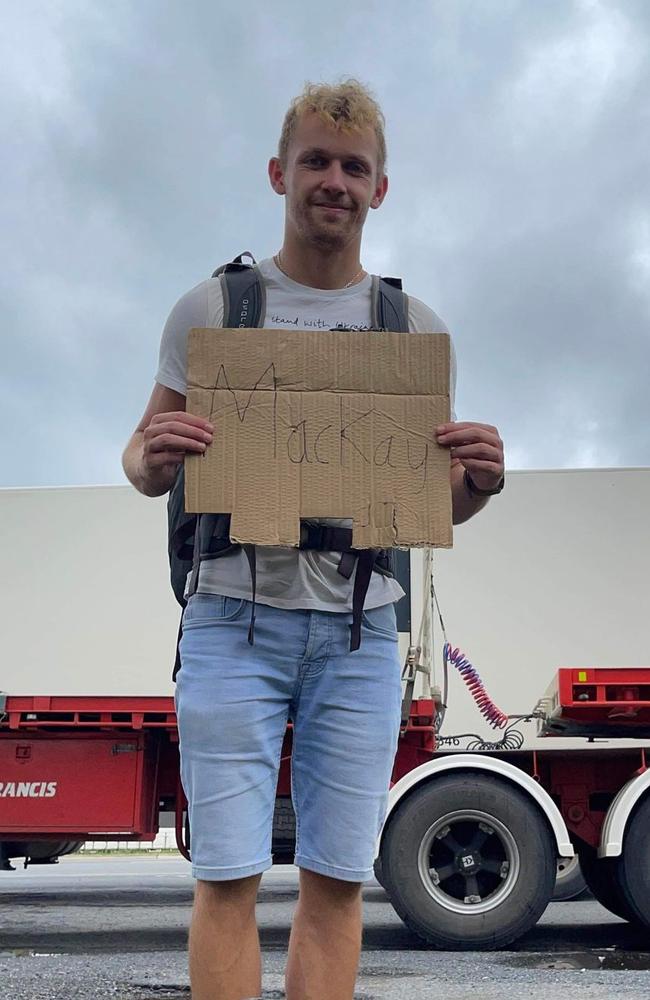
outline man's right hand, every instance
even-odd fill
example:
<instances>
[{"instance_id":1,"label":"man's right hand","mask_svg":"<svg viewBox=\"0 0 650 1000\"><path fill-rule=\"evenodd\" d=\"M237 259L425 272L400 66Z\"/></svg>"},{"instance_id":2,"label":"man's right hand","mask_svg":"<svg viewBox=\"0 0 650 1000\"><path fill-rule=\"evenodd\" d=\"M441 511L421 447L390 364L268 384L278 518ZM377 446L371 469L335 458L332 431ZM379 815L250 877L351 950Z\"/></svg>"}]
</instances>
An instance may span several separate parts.
<instances>
[{"instance_id":1,"label":"man's right hand","mask_svg":"<svg viewBox=\"0 0 650 1000\"><path fill-rule=\"evenodd\" d=\"M149 424L143 431L143 447L142 462L145 475L153 475L162 470L176 470L187 454L203 453L212 440L213 426L207 419L181 411L154 414Z\"/></svg>"},{"instance_id":2,"label":"man's right hand","mask_svg":"<svg viewBox=\"0 0 650 1000\"><path fill-rule=\"evenodd\" d=\"M201 454L212 441L213 426L208 420L186 412L185 407L186 400L185 396L169 388L156 383L145 412L127 446L123 456L123 467L128 479L142 493L149 496L159 496L167 492L173 484L182 461L187 454Z\"/></svg>"}]
</instances>

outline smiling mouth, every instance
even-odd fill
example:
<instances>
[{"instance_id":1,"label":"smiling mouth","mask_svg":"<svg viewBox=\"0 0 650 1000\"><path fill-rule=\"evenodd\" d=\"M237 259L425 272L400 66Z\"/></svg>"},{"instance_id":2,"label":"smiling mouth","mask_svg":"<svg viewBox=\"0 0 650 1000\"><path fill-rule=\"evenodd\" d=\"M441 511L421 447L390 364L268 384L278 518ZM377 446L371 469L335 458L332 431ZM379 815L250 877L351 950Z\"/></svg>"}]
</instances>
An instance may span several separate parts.
<instances>
[{"instance_id":1,"label":"smiling mouth","mask_svg":"<svg viewBox=\"0 0 650 1000\"><path fill-rule=\"evenodd\" d=\"M316 208L317 207L321 208L327 211L346 212L350 210L348 208L340 205L335 205L324 203L314 203Z\"/></svg>"}]
</instances>

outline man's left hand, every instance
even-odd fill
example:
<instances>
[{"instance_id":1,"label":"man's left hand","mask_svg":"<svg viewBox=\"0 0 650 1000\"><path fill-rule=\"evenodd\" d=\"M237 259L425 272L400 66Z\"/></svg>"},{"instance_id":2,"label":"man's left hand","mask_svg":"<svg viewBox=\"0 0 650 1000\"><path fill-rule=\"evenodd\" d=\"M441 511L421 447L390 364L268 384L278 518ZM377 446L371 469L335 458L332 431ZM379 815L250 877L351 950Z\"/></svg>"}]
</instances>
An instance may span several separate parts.
<instances>
[{"instance_id":1,"label":"man's left hand","mask_svg":"<svg viewBox=\"0 0 650 1000\"><path fill-rule=\"evenodd\" d=\"M478 489L485 490L495 489L499 484L504 474L504 460L503 443L496 428L491 425L467 422L451 422L436 427L436 437L439 445L450 448L452 464L460 463L469 473L472 481Z\"/></svg>"}]
</instances>

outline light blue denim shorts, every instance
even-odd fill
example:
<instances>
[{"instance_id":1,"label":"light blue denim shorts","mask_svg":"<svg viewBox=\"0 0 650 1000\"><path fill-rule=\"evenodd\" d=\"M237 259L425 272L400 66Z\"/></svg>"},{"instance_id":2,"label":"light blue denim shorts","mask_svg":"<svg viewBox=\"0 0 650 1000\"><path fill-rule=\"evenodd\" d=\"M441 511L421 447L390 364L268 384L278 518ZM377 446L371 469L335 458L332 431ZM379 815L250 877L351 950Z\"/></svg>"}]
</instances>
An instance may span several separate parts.
<instances>
[{"instance_id":1,"label":"light blue denim shorts","mask_svg":"<svg viewBox=\"0 0 650 1000\"><path fill-rule=\"evenodd\" d=\"M399 733L401 704L401 672L394 605L390 604L364 611L360 649L349 651L351 614L283 609L257 604L253 646L248 643L250 601L216 595L195 594L185 608L175 699L180 739L181 778L188 801L193 876L203 880L228 880L261 873L272 865L271 845L274 804L282 744L289 717L294 727L291 772L292 798L296 815L296 865L330 877L358 883L372 878L376 843L385 816L390 782Z\"/></svg>"}]
</instances>

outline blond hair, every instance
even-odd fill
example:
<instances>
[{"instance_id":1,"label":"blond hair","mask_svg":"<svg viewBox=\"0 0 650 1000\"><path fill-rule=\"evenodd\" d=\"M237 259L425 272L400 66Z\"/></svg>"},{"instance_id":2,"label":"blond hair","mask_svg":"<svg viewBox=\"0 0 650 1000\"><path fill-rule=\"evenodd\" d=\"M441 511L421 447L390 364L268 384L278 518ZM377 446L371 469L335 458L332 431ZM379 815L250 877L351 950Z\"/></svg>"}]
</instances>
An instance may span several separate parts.
<instances>
[{"instance_id":1,"label":"blond hair","mask_svg":"<svg viewBox=\"0 0 650 1000\"><path fill-rule=\"evenodd\" d=\"M385 119L379 105L368 89L356 79L350 78L333 85L307 83L302 93L293 100L285 116L279 143L278 157L283 165L286 165L289 145L300 117L308 113L314 113L320 116L326 123L347 133L359 131L367 127L373 128L377 138L378 148L378 177L383 176L386 160Z\"/></svg>"}]
</instances>

